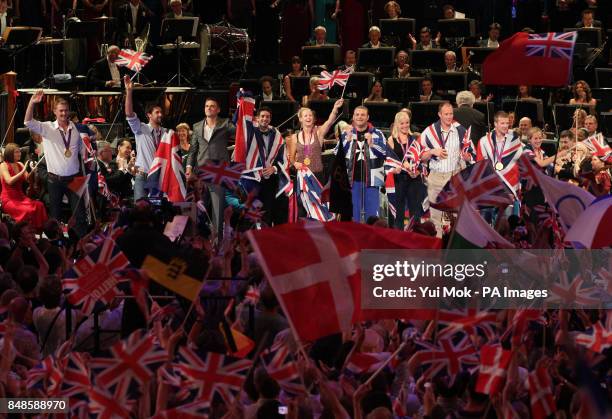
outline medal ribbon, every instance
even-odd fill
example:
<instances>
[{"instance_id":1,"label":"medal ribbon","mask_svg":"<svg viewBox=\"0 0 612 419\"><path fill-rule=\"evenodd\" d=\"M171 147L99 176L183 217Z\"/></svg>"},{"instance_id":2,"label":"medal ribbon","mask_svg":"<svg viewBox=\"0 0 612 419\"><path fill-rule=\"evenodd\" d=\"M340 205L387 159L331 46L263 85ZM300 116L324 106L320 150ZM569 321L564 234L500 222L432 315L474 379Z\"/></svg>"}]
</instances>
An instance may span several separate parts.
<instances>
[{"instance_id":1,"label":"medal ribbon","mask_svg":"<svg viewBox=\"0 0 612 419\"><path fill-rule=\"evenodd\" d=\"M71 136L72 128L69 128L68 131L68 138L66 141L66 137L62 129L60 127L59 131L61 135L63 143L64 143L66 151L67 150L69 150L71 142Z\"/></svg>"}]
</instances>

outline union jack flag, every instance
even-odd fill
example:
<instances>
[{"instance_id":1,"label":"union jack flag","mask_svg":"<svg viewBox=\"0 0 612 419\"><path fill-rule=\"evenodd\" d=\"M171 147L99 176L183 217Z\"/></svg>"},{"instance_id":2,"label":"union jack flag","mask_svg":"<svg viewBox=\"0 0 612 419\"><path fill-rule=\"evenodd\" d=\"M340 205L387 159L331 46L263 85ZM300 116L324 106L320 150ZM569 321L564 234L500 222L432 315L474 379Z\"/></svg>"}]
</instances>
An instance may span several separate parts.
<instances>
[{"instance_id":1,"label":"union jack flag","mask_svg":"<svg viewBox=\"0 0 612 419\"><path fill-rule=\"evenodd\" d=\"M205 419L209 417L210 411L210 401L196 401L170 409L165 410L156 414L152 419L174 419L178 418L185 419Z\"/></svg>"},{"instance_id":2,"label":"union jack flag","mask_svg":"<svg viewBox=\"0 0 612 419\"><path fill-rule=\"evenodd\" d=\"M482 160L477 163L466 168L452 177L439 194L436 203L430 206L442 211L454 211L458 210L466 199L480 208L491 207L498 207L511 204L513 200L511 190L493 168L489 160Z\"/></svg>"},{"instance_id":3,"label":"union jack flag","mask_svg":"<svg viewBox=\"0 0 612 419\"><path fill-rule=\"evenodd\" d=\"M97 178L98 182L98 192L110 203L110 207L114 208L118 206L119 202L118 196L111 192L106 181L105 177L102 173L98 172Z\"/></svg>"},{"instance_id":4,"label":"union jack flag","mask_svg":"<svg viewBox=\"0 0 612 419\"><path fill-rule=\"evenodd\" d=\"M596 134L591 136L584 140L583 142L589 149L592 153L599 157L603 160L608 163L612 161L612 148L609 146L601 133Z\"/></svg>"},{"instance_id":5,"label":"union jack flag","mask_svg":"<svg viewBox=\"0 0 612 419\"><path fill-rule=\"evenodd\" d=\"M250 93L241 88L237 94L237 108L234 117L234 125L236 126L235 141L235 147L233 155L233 161L243 163L247 161L248 140L247 138L250 127L252 127L255 110L255 100Z\"/></svg>"},{"instance_id":6,"label":"union jack flag","mask_svg":"<svg viewBox=\"0 0 612 419\"><path fill-rule=\"evenodd\" d=\"M351 73L350 71L335 70L331 73L324 71L321 72L318 86L319 90L326 90L331 89L334 85L345 86L347 83Z\"/></svg>"},{"instance_id":7,"label":"union jack flag","mask_svg":"<svg viewBox=\"0 0 612 419\"><path fill-rule=\"evenodd\" d=\"M169 202L185 202L186 189L183 177L184 172L181 158L178 154L180 143L178 136L174 131L171 130L163 135L160 143L156 151L155 156L148 173L147 186L151 192L159 191L167 194Z\"/></svg>"},{"instance_id":8,"label":"union jack flag","mask_svg":"<svg viewBox=\"0 0 612 419\"><path fill-rule=\"evenodd\" d=\"M72 352L67 355L65 365L63 372L63 379L60 394L63 397L70 397L71 399L78 396L87 396L87 392L92 385L90 375L90 369L81 353L77 352Z\"/></svg>"},{"instance_id":9,"label":"union jack flag","mask_svg":"<svg viewBox=\"0 0 612 419\"><path fill-rule=\"evenodd\" d=\"M569 281L566 272L560 272L560 278L559 282L554 282L550 287L551 294L546 301L555 304L561 304L565 307L569 305L585 306L598 307L601 301L598 295L599 290L594 287L582 287L584 280L580 274L576 275L572 281Z\"/></svg>"},{"instance_id":10,"label":"union jack flag","mask_svg":"<svg viewBox=\"0 0 612 419\"><path fill-rule=\"evenodd\" d=\"M532 56L550 58L558 58L567 60L571 60L577 35L577 32L566 32L562 33L554 32L543 34L529 34L527 43L525 45L525 56Z\"/></svg>"},{"instance_id":11,"label":"union jack flag","mask_svg":"<svg viewBox=\"0 0 612 419\"><path fill-rule=\"evenodd\" d=\"M82 312L88 315L92 313L94 308L107 305L117 296L121 294L117 287L119 279L117 272L129 266L128 260L116 245L113 239L107 237L101 246L77 262L64 276L62 281L63 289L69 292L67 297L69 302L76 306L80 306Z\"/></svg>"},{"instance_id":12,"label":"union jack flag","mask_svg":"<svg viewBox=\"0 0 612 419\"><path fill-rule=\"evenodd\" d=\"M478 330L482 330L489 341L493 340L496 336L495 325L497 318L497 313L473 308L469 308L464 310L439 310L438 315L438 322L447 326L437 335L440 337L450 337L456 333L462 331L469 335L477 334Z\"/></svg>"},{"instance_id":13,"label":"union jack flag","mask_svg":"<svg viewBox=\"0 0 612 419\"><path fill-rule=\"evenodd\" d=\"M112 393L108 391L105 387L98 385L91 387L89 391L89 412L93 418L100 419L107 419L130 418L134 412L136 405L136 400L128 400L126 397L128 385L127 381L122 381L117 385Z\"/></svg>"},{"instance_id":14,"label":"union jack flag","mask_svg":"<svg viewBox=\"0 0 612 419\"><path fill-rule=\"evenodd\" d=\"M414 354L412 358L417 360L417 365L426 364L432 364L423 374L429 380L444 369L453 380L462 369L464 365L477 365L479 362L477 349L471 344L468 336L464 335L455 344L452 339L442 338L438 339L438 344L422 341L416 343L423 349Z\"/></svg>"},{"instance_id":15,"label":"union jack flag","mask_svg":"<svg viewBox=\"0 0 612 419\"><path fill-rule=\"evenodd\" d=\"M538 170L532 163L529 153L523 153L518 160L518 164L520 177L522 181L526 181L525 184L525 190L528 191L533 187L539 185L539 181L537 175L535 171Z\"/></svg>"},{"instance_id":16,"label":"union jack flag","mask_svg":"<svg viewBox=\"0 0 612 419\"><path fill-rule=\"evenodd\" d=\"M501 389L509 365L512 357L511 351L504 350L500 344L495 345L483 345L480 352L480 360L481 360L476 387L476 391L480 393L492 395L498 393Z\"/></svg>"},{"instance_id":17,"label":"union jack flag","mask_svg":"<svg viewBox=\"0 0 612 419\"><path fill-rule=\"evenodd\" d=\"M44 390L48 396L56 396L62 383L63 371L62 359L56 359L55 355L50 355L45 358L37 365L29 370L27 373L26 385L28 389L36 388Z\"/></svg>"},{"instance_id":18,"label":"union jack flag","mask_svg":"<svg viewBox=\"0 0 612 419\"><path fill-rule=\"evenodd\" d=\"M199 178L205 182L222 186L232 190L236 189L237 185L246 166L242 163L235 163L233 164L224 161L217 163L212 163L205 165L199 167Z\"/></svg>"},{"instance_id":19,"label":"union jack flag","mask_svg":"<svg viewBox=\"0 0 612 419\"><path fill-rule=\"evenodd\" d=\"M533 419L544 419L555 413L556 409L555 400L552 391L552 384L551 379L546 368L539 368L529 373L528 379L529 387L531 410Z\"/></svg>"},{"instance_id":20,"label":"union jack flag","mask_svg":"<svg viewBox=\"0 0 612 419\"><path fill-rule=\"evenodd\" d=\"M602 353L606 349L612 346L612 332L603 326L601 322L598 322L593 325L590 333L577 333L574 337L575 342L594 352Z\"/></svg>"},{"instance_id":21,"label":"union jack flag","mask_svg":"<svg viewBox=\"0 0 612 419\"><path fill-rule=\"evenodd\" d=\"M124 49L119 52L118 59L114 62L118 66L124 66L137 73L141 71L144 66L146 66L153 57L149 55L142 52L138 52L128 49Z\"/></svg>"},{"instance_id":22,"label":"union jack flag","mask_svg":"<svg viewBox=\"0 0 612 419\"><path fill-rule=\"evenodd\" d=\"M95 380L97 386L107 388L116 384L127 392L132 384L145 385L153 376L158 367L168 359L168 355L166 351L154 343L154 337L150 335L145 335L144 330L140 329L132 333L127 340L115 343L110 349L109 357L93 358L91 362L92 369L98 371Z\"/></svg>"},{"instance_id":23,"label":"union jack flag","mask_svg":"<svg viewBox=\"0 0 612 419\"><path fill-rule=\"evenodd\" d=\"M271 347L261 354L261 358L265 368L270 377L277 381L281 388L287 393L293 395L306 394L307 392L300 375L297 364L288 346L282 340L277 339Z\"/></svg>"},{"instance_id":24,"label":"union jack flag","mask_svg":"<svg viewBox=\"0 0 612 419\"><path fill-rule=\"evenodd\" d=\"M238 359L222 355L222 354L209 352L201 354L187 347L182 347L179 351L179 362L172 365L186 378L188 385L192 388L197 389L197 400L206 401L211 401L215 392L219 394L226 403L231 403L236 395L240 390L246 378L246 375L252 364L252 361L247 359Z\"/></svg>"}]
</instances>

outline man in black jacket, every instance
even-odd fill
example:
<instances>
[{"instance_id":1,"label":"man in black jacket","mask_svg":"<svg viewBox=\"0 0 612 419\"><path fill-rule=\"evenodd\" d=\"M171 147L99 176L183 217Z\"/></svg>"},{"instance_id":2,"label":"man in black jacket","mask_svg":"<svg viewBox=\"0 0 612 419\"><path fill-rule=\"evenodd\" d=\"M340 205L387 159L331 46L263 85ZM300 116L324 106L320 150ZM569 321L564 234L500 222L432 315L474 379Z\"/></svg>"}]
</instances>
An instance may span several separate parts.
<instances>
[{"instance_id":1,"label":"man in black jacket","mask_svg":"<svg viewBox=\"0 0 612 419\"><path fill-rule=\"evenodd\" d=\"M111 145L105 141L101 141L97 143L98 153L98 173L104 176L107 185L110 192L114 194L119 198L128 198L132 193L132 175L126 171L120 170L117 164L113 159L113 155Z\"/></svg>"},{"instance_id":2,"label":"man in black jacket","mask_svg":"<svg viewBox=\"0 0 612 419\"><path fill-rule=\"evenodd\" d=\"M93 90L104 90L117 89L121 88L122 80L125 75L129 73L126 67L120 67L115 64L121 49L117 46L113 45L108 48L106 56L105 57L95 62L87 75L89 88Z\"/></svg>"},{"instance_id":3,"label":"man in black jacket","mask_svg":"<svg viewBox=\"0 0 612 419\"><path fill-rule=\"evenodd\" d=\"M205 100L205 106L204 111L205 115L204 119L194 124L189 153L187 159L186 176L189 177L201 166L211 162L229 161L229 154L227 149L230 137L235 136L235 127L229 120L225 119L219 118L220 108L218 101L212 97ZM209 185L210 201L212 209L212 221L219 234L222 238L223 226L224 193L222 188L217 185Z\"/></svg>"},{"instance_id":4,"label":"man in black jacket","mask_svg":"<svg viewBox=\"0 0 612 419\"><path fill-rule=\"evenodd\" d=\"M471 127L471 139L476 147L479 139L485 135L486 131L485 115L481 112L473 108L473 104L475 103L475 98L472 92L466 91L461 91L456 96L456 100L458 108L454 109L454 119L467 129L467 128Z\"/></svg>"},{"instance_id":5,"label":"man in black jacket","mask_svg":"<svg viewBox=\"0 0 612 419\"><path fill-rule=\"evenodd\" d=\"M133 39L143 34L146 26L150 22L151 14L150 10L139 0L131 0L119 9L118 18L121 37L120 40L125 45L134 48L132 44Z\"/></svg>"}]
</instances>

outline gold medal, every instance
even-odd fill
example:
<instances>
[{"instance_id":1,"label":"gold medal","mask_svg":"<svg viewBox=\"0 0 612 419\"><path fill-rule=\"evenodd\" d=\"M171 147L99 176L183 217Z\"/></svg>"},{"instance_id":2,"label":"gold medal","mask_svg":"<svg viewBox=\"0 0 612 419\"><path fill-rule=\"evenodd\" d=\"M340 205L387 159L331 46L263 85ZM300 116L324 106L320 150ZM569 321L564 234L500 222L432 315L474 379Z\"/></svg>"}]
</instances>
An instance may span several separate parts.
<instances>
[{"instance_id":1,"label":"gold medal","mask_svg":"<svg viewBox=\"0 0 612 419\"><path fill-rule=\"evenodd\" d=\"M495 168L498 172L499 171L503 170L504 166L502 162L498 162L495 164Z\"/></svg>"},{"instance_id":2,"label":"gold medal","mask_svg":"<svg viewBox=\"0 0 612 419\"><path fill-rule=\"evenodd\" d=\"M72 155L72 153L70 149L66 149L64 154L66 158L70 158Z\"/></svg>"},{"instance_id":3,"label":"gold medal","mask_svg":"<svg viewBox=\"0 0 612 419\"><path fill-rule=\"evenodd\" d=\"M305 157L303 163L307 166L309 166L311 162L311 161L309 157Z\"/></svg>"}]
</instances>

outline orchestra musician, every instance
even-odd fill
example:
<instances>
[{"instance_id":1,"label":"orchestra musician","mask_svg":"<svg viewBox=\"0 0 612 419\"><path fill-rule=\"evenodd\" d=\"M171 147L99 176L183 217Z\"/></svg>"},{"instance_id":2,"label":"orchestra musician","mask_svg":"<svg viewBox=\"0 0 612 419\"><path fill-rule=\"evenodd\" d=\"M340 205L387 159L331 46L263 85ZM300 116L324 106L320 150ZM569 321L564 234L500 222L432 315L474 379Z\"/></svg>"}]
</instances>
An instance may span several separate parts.
<instances>
[{"instance_id":1,"label":"orchestra musician","mask_svg":"<svg viewBox=\"0 0 612 419\"><path fill-rule=\"evenodd\" d=\"M193 15L189 12L183 10L183 5L181 0L171 0L169 4L171 9L171 11L166 14L164 18L173 18L192 17Z\"/></svg>"},{"instance_id":2,"label":"orchestra musician","mask_svg":"<svg viewBox=\"0 0 612 419\"><path fill-rule=\"evenodd\" d=\"M126 46L133 46L133 39L137 37L145 31L146 26L150 21L151 14L148 8L139 0L129 0L129 2L121 7L120 8L118 13L120 36L120 41Z\"/></svg>"},{"instance_id":3,"label":"orchestra musician","mask_svg":"<svg viewBox=\"0 0 612 419\"><path fill-rule=\"evenodd\" d=\"M127 67L124 66L120 67L115 63L118 58L120 47L113 45L108 48L106 56L94 63L87 76L88 81L88 85L91 89L98 90L105 90L109 89L120 88L123 77L128 74Z\"/></svg>"},{"instance_id":4,"label":"orchestra musician","mask_svg":"<svg viewBox=\"0 0 612 419\"><path fill-rule=\"evenodd\" d=\"M3 41L1 37L2 37L4 33L7 28L13 26L16 19L13 15L9 10L7 0L0 0L0 45Z\"/></svg>"}]
</instances>

